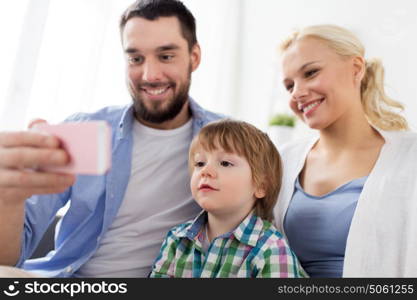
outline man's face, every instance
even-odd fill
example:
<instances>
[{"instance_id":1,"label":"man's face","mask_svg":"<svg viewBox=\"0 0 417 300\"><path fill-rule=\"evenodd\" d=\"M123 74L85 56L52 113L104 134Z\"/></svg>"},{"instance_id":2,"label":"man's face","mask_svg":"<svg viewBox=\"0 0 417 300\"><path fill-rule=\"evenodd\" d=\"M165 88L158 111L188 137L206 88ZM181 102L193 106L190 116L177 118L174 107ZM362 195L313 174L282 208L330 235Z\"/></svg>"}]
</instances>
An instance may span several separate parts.
<instances>
[{"instance_id":1,"label":"man's face","mask_svg":"<svg viewBox=\"0 0 417 300\"><path fill-rule=\"evenodd\" d=\"M192 72L197 68L200 60L200 49L198 45L193 46L190 53L187 41L182 35L179 20L175 17L161 17L155 20L148 20L138 17L134 17L126 23L123 33L123 45L127 61L127 77L128 87L134 103L136 117L140 120L151 123L162 123L169 120L173 120L180 112L187 102Z\"/></svg>"}]
</instances>

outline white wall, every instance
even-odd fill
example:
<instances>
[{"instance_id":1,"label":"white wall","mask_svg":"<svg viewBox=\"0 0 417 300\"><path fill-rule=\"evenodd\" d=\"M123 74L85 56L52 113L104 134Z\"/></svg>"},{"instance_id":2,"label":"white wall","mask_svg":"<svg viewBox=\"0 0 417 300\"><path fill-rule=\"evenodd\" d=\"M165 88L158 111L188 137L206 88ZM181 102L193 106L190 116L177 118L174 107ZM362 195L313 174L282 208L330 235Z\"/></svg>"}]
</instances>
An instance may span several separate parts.
<instances>
[{"instance_id":1,"label":"white wall","mask_svg":"<svg viewBox=\"0 0 417 300\"><path fill-rule=\"evenodd\" d=\"M386 84L389 95L405 104L405 113L413 128L417 130L417 87L415 70L417 70L417 2L413 0L312 0L296 0L288 1L266 0L244 0L244 8L242 52L241 58L242 78L240 85L241 104L239 108L238 115L242 118L252 122L262 128L266 128L269 115L274 110L287 109L287 96L282 86L278 71L277 53L276 49L281 39L287 35L292 29L302 26L323 23L332 23L346 27L356 33L363 42L367 50L366 57L381 57L386 69Z\"/></svg>"},{"instance_id":2,"label":"white wall","mask_svg":"<svg viewBox=\"0 0 417 300\"><path fill-rule=\"evenodd\" d=\"M202 52L202 57L200 67L193 73L190 95L196 99L203 107L210 110L220 112L225 114L234 115L237 109L240 87L240 49L239 45L240 41L240 26L243 0L183 0L184 3L194 15L196 20L198 40L201 46Z\"/></svg>"},{"instance_id":3,"label":"white wall","mask_svg":"<svg viewBox=\"0 0 417 300\"><path fill-rule=\"evenodd\" d=\"M31 119L41 117L52 123L59 122L76 111L93 111L108 105L119 105L132 102L125 85L124 60L118 26L119 19L126 7L134 0L41 0L25 2L21 0L2 0L0 8L8 9L20 12L18 21L15 17L10 30L3 30L8 34L3 42L13 47L0 57L10 64L6 65L10 72L0 68L1 87L0 92L0 129L23 129ZM231 115L237 110L235 101L239 87L239 78L236 74L240 62L237 45L239 40L241 0L183 0L186 5L196 17L198 38L202 48L202 61L198 70L194 73L190 94L207 109ZM39 24L37 32L42 33L34 36L31 24ZM27 64L14 55L18 51L27 59ZM0 28L7 28L6 19L0 17ZM47 15L33 14L33 8L28 3Z\"/></svg>"},{"instance_id":4,"label":"white wall","mask_svg":"<svg viewBox=\"0 0 417 300\"><path fill-rule=\"evenodd\" d=\"M386 82L389 94L405 104L407 116L413 128L417 130L417 86L414 82L414 71L417 67L417 22L415 18L417 5L415 0L294 0L290 1L272 0L183 0L197 19L197 32L203 54L201 66L193 75L191 95L206 108L246 120L265 130L270 116L275 111L287 110L287 96L282 87L279 71L277 48L280 41L295 27L321 23L334 23L351 29L361 38L367 49L367 57L381 56L386 68ZM130 102L124 81L124 62L118 32L118 18L131 0L36 0L37 6L44 5L48 12L42 38L21 39L31 28L24 30L20 27L24 18L23 27L34 22L38 25L41 20L28 20L34 14L26 14L27 3L35 3L27 0L1 0L0 5L0 35L3 45L0 50L0 111L2 118L0 128L24 128L30 118L43 117L52 122L58 122L70 114L80 110L91 111L110 104L122 104ZM30 64L34 70L32 79L28 78L28 66L21 62L21 58L33 53L36 43L40 43L38 60ZM19 106L12 110L2 108L22 102L27 102L27 107ZM301 126L300 133L308 131Z\"/></svg>"},{"instance_id":5,"label":"white wall","mask_svg":"<svg viewBox=\"0 0 417 300\"><path fill-rule=\"evenodd\" d=\"M7 93L7 89L11 80L11 75L13 72L13 65L17 48L19 41L23 19L21 16L21 11L25 9L28 4L28 0L17 0L12 3L4 1L0 1L0 37L1 41L0 52L0 116L2 110L6 104L5 100Z\"/></svg>"}]
</instances>

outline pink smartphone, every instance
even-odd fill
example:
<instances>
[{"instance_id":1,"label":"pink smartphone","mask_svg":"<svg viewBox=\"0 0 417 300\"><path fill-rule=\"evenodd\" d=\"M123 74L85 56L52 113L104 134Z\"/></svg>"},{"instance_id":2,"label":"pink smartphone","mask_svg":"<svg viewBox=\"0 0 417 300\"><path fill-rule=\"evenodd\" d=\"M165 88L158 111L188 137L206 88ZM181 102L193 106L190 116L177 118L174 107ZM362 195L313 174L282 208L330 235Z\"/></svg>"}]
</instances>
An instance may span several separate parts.
<instances>
[{"instance_id":1,"label":"pink smartphone","mask_svg":"<svg viewBox=\"0 0 417 300\"><path fill-rule=\"evenodd\" d=\"M62 144L62 148L66 150L70 157L70 161L68 165L61 167L52 167L42 168L46 171L50 171L75 174L96 175L100 175L105 173L109 170L111 163L111 129L106 121L91 121L87 122L71 122L54 125L43 123L35 125L34 130L39 132L43 132L58 137Z\"/></svg>"}]
</instances>

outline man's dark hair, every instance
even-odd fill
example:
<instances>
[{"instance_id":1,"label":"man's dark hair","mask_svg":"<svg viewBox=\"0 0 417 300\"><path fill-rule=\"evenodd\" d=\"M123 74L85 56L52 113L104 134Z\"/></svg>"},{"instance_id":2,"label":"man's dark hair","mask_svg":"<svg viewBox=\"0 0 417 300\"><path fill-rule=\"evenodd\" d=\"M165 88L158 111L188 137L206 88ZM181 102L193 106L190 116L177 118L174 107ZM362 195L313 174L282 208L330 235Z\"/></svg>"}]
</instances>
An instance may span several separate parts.
<instances>
[{"instance_id":1,"label":"man's dark hair","mask_svg":"<svg viewBox=\"0 0 417 300\"><path fill-rule=\"evenodd\" d=\"M180 24L183 37L187 40L189 49L191 52L192 47L197 43L195 18L183 3L177 0L138 0L128 7L121 17L120 24L120 31L122 35L125 26L128 20L134 17L140 17L149 20L155 20L161 17L177 17Z\"/></svg>"}]
</instances>

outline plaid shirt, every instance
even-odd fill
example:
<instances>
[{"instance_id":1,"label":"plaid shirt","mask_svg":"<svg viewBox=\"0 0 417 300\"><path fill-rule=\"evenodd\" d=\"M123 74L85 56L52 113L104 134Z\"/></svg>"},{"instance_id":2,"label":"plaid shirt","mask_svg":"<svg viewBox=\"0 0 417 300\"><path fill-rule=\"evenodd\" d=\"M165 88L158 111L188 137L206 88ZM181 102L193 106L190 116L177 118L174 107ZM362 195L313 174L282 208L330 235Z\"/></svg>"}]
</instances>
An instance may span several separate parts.
<instances>
[{"instance_id":1,"label":"plaid shirt","mask_svg":"<svg viewBox=\"0 0 417 300\"><path fill-rule=\"evenodd\" d=\"M282 236L271 223L263 220L252 213L248 215L240 225L233 231L216 238L212 241L206 253L202 250L202 242L204 238L203 228L207 220L207 213L203 211L192 221L177 226L169 231L153 267L150 277L172 277L185 278L192 277L196 278L235 277L245 278L258 277L270 278L275 277L308 277L300 265L295 255L290 249L287 243Z\"/></svg>"}]
</instances>

